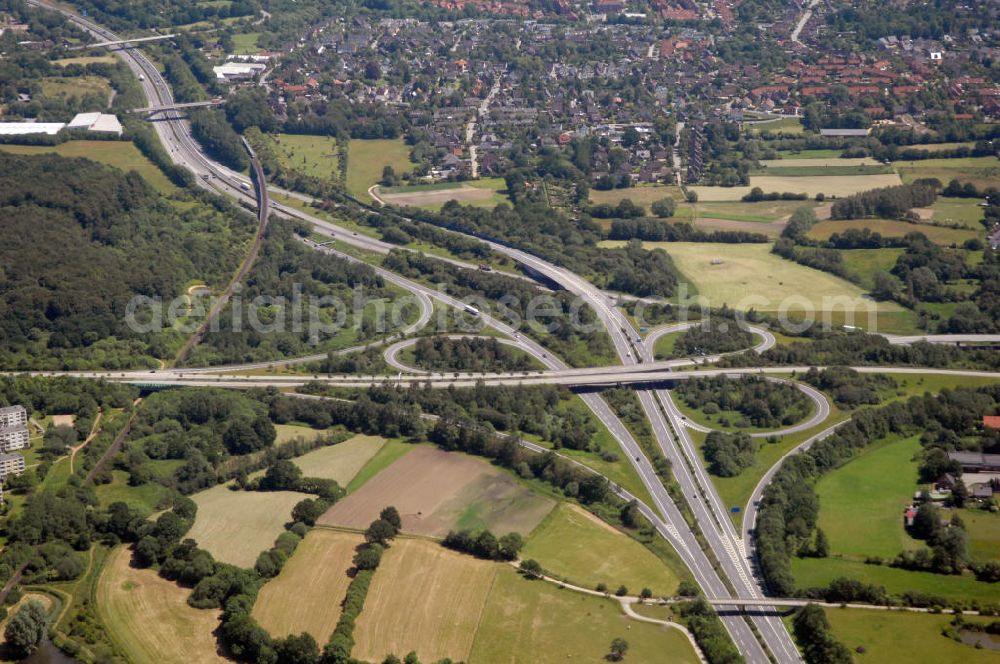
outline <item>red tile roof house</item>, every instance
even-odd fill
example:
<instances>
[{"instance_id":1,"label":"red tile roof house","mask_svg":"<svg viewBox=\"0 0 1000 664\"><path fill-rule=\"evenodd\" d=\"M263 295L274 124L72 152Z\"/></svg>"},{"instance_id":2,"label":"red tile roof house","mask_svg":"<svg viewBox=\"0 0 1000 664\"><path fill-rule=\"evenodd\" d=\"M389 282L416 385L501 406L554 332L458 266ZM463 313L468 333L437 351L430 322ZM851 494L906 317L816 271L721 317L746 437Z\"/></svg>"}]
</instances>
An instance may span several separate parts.
<instances>
[{"instance_id":1,"label":"red tile roof house","mask_svg":"<svg viewBox=\"0 0 1000 664\"><path fill-rule=\"evenodd\" d=\"M983 416L982 423L984 428L1000 430L1000 416Z\"/></svg>"}]
</instances>

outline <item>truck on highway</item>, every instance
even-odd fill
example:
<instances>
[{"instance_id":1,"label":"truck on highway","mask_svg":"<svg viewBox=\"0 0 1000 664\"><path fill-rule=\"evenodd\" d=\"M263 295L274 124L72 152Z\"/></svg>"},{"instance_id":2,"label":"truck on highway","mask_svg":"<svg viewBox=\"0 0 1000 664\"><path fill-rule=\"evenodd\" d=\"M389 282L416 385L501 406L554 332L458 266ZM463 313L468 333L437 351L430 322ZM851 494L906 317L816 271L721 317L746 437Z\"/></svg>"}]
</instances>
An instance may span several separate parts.
<instances>
[{"instance_id":1,"label":"truck on highway","mask_svg":"<svg viewBox=\"0 0 1000 664\"><path fill-rule=\"evenodd\" d=\"M249 191L251 188L249 184L245 182L241 181L240 182L240 188L245 191Z\"/></svg>"},{"instance_id":2,"label":"truck on highway","mask_svg":"<svg viewBox=\"0 0 1000 664\"><path fill-rule=\"evenodd\" d=\"M138 78L140 82L145 81L145 75L143 74L139 74Z\"/></svg>"}]
</instances>

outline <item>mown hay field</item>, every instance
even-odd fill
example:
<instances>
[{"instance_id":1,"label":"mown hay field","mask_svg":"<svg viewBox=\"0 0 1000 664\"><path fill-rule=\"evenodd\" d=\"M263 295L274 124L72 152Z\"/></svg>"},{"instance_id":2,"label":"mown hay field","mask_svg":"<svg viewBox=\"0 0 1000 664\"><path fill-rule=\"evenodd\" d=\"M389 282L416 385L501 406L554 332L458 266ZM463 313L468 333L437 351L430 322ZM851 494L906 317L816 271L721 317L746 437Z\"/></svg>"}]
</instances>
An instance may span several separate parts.
<instances>
[{"instance_id":1,"label":"mown hay field","mask_svg":"<svg viewBox=\"0 0 1000 664\"><path fill-rule=\"evenodd\" d=\"M601 582L613 590L623 583L635 595L646 586L659 596L672 596L676 591L679 580L669 567L641 544L580 507L570 503L561 503L530 537L521 553L521 559L536 559L549 574L557 578L564 578L574 584L592 588Z\"/></svg>"},{"instance_id":2,"label":"mown hay field","mask_svg":"<svg viewBox=\"0 0 1000 664\"><path fill-rule=\"evenodd\" d=\"M219 625L220 611L191 608L186 602L191 591L159 576L155 570L135 568L131 564L131 552L126 546L118 546L110 553L96 588L96 607L100 618L113 641L133 664L175 664L227 662L217 651L217 642L213 632Z\"/></svg>"},{"instance_id":3,"label":"mown hay field","mask_svg":"<svg viewBox=\"0 0 1000 664\"><path fill-rule=\"evenodd\" d=\"M357 546L363 542L362 535L315 528L306 535L277 577L267 582L261 589L251 614L273 637L281 637L308 631L320 645L326 643L334 629L341 614L341 604L351 579L348 575Z\"/></svg>"},{"instance_id":4,"label":"mown hay field","mask_svg":"<svg viewBox=\"0 0 1000 664\"><path fill-rule=\"evenodd\" d=\"M370 661L380 661L389 653L402 654L415 650L422 661L435 661L447 657L457 661L467 661L494 577L503 565L478 559L446 549L438 543L420 539L397 539L385 553L373 580L354 633L356 644L351 656Z\"/></svg>"},{"instance_id":5,"label":"mown hay field","mask_svg":"<svg viewBox=\"0 0 1000 664\"><path fill-rule=\"evenodd\" d=\"M198 506L195 523L186 536L194 540L218 560L242 567L252 567L261 552L270 548L284 529L284 525L291 520L291 511L295 504L307 497L302 493L282 491L274 492L232 491L226 485L220 485L191 496Z\"/></svg>"}]
</instances>

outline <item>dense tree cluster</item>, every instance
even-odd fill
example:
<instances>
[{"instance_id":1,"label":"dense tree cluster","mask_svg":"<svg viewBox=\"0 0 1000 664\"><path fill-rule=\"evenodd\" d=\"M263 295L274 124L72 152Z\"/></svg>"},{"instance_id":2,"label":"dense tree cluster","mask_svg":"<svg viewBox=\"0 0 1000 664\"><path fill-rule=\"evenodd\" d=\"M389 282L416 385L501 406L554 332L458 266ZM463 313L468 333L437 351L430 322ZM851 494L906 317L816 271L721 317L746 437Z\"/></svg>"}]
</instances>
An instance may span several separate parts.
<instances>
[{"instance_id":1,"label":"dense tree cluster","mask_svg":"<svg viewBox=\"0 0 1000 664\"><path fill-rule=\"evenodd\" d=\"M697 325L688 329L676 340L673 351L673 357L683 357L733 352L750 348L753 344L753 334L737 323L712 321Z\"/></svg>"},{"instance_id":2,"label":"dense tree cluster","mask_svg":"<svg viewBox=\"0 0 1000 664\"><path fill-rule=\"evenodd\" d=\"M158 332L144 333L132 330L126 316L131 299L137 295L171 301L191 278L218 284L237 262L232 248L247 237L246 218L233 218L198 205L181 214L156 194L135 172L124 174L93 162L50 155L31 156L0 154L0 215L4 218L5 240L0 250L0 359L8 369L47 368L128 367L166 353L167 336ZM144 323L145 307L136 308L136 321Z\"/></svg>"},{"instance_id":3,"label":"dense tree cluster","mask_svg":"<svg viewBox=\"0 0 1000 664\"><path fill-rule=\"evenodd\" d=\"M514 532L508 533L498 538L488 530L484 530L477 533L467 530L449 531L442 543L445 547L466 553L488 560L512 561L517 559L518 554L523 545L523 537L518 533Z\"/></svg>"},{"instance_id":4,"label":"dense tree cluster","mask_svg":"<svg viewBox=\"0 0 1000 664\"><path fill-rule=\"evenodd\" d=\"M839 407L850 409L863 405L875 405L880 403L882 399L881 394L896 387L897 383L892 377L880 374L862 374L848 367L832 366L822 370L812 367L801 379L817 388L830 393Z\"/></svg>"},{"instance_id":5,"label":"dense tree cluster","mask_svg":"<svg viewBox=\"0 0 1000 664\"><path fill-rule=\"evenodd\" d=\"M530 356L499 342L494 338L473 338L425 337L418 340L413 349L413 357L418 367L435 371L451 370L479 372L490 371L523 371L539 366Z\"/></svg>"},{"instance_id":6,"label":"dense tree cluster","mask_svg":"<svg viewBox=\"0 0 1000 664\"><path fill-rule=\"evenodd\" d=\"M927 207L933 204L937 196L935 187L919 184L909 184L880 188L854 194L834 201L831 211L831 219L857 219L871 217L894 219L903 218L912 208Z\"/></svg>"},{"instance_id":7,"label":"dense tree cluster","mask_svg":"<svg viewBox=\"0 0 1000 664\"><path fill-rule=\"evenodd\" d=\"M210 109L196 109L190 113L190 117L192 134L205 150L210 155L223 164L237 171L244 171L248 167L249 159L238 134L232 129L222 111Z\"/></svg>"},{"instance_id":8,"label":"dense tree cluster","mask_svg":"<svg viewBox=\"0 0 1000 664\"><path fill-rule=\"evenodd\" d=\"M767 380L758 376L744 376L734 379L721 375L712 377L694 378L678 382L675 392L689 408L699 408L710 415L721 411L734 411L744 417L730 424L740 427L773 428L791 425L805 418L811 410L811 400L792 384Z\"/></svg>"},{"instance_id":9,"label":"dense tree cluster","mask_svg":"<svg viewBox=\"0 0 1000 664\"><path fill-rule=\"evenodd\" d=\"M755 456L758 446L757 442L746 433L728 433L713 431L707 435L704 447L704 455L709 464L709 471L721 477L733 477L740 474L743 470L752 466L755 460Z\"/></svg>"},{"instance_id":10,"label":"dense tree cluster","mask_svg":"<svg viewBox=\"0 0 1000 664\"><path fill-rule=\"evenodd\" d=\"M678 609L684 623L690 631L709 664L741 664L745 661L730 638L725 627L715 611L703 598L699 597L695 600L678 605Z\"/></svg>"},{"instance_id":11,"label":"dense tree cluster","mask_svg":"<svg viewBox=\"0 0 1000 664\"><path fill-rule=\"evenodd\" d=\"M655 219L641 219L617 220L612 222L609 239L616 240L630 240L635 239L658 242L712 242L737 244L746 243L764 243L770 240L765 234L742 231L705 231L697 228L686 222L668 223Z\"/></svg>"}]
</instances>

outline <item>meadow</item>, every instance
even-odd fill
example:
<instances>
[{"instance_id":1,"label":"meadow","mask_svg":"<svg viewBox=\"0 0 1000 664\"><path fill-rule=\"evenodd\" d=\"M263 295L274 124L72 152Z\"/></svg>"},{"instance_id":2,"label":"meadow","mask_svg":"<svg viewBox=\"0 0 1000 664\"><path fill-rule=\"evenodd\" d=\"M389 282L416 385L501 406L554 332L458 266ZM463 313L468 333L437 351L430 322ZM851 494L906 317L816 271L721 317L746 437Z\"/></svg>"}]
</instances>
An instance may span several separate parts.
<instances>
[{"instance_id":1,"label":"meadow","mask_svg":"<svg viewBox=\"0 0 1000 664\"><path fill-rule=\"evenodd\" d=\"M923 548L923 543L913 539L904 530L902 514L903 508L910 503L917 486L917 463L914 456L921 450L918 436L907 438L893 438L872 446L843 466L822 477L816 485L820 506L818 525L828 536L831 554L863 559L867 556L878 556L889 560L904 549Z\"/></svg>"},{"instance_id":2,"label":"meadow","mask_svg":"<svg viewBox=\"0 0 1000 664\"><path fill-rule=\"evenodd\" d=\"M683 201L684 197L679 187L671 185L657 184L645 184L634 187L606 190L590 189L589 194L589 200L595 204L607 204L616 205L624 199L629 199L633 202L644 207L648 210L652 203L665 198L672 198L677 202Z\"/></svg>"},{"instance_id":3,"label":"meadow","mask_svg":"<svg viewBox=\"0 0 1000 664\"><path fill-rule=\"evenodd\" d=\"M364 483L361 487L331 507L319 520L319 524L350 528L364 529L386 505L395 505L402 516L402 529L406 532L442 538L451 529L489 529L497 535L513 531L528 535L554 506L553 500L536 494L520 484L504 471L474 457L442 451L430 446L418 446Z\"/></svg>"},{"instance_id":4,"label":"meadow","mask_svg":"<svg viewBox=\"0 0 1000 664\"><path fill-rule=\"evenodd\" d=\"M851 650L856 664L873 664L885 662L907 662L913 664L937 664L945 662L962 662L966 664L984 664L997 661L997 653L959 643L941 633L949 624L952 616L904 612L874 611L859 609L826 609L825 613L832 628L833 636ZM864 652L856 651L861 646Z\"/></svg>"},{"instance_id":5,"label":"meadow","mask_svg":"<svg viewBox=\"0 0 1000 664\"><path fill-rule=\"evenodd\" d=\"M700 659L687 639L678 629L635 621L625 617L617 601L577 593L543 582L523 579L513 568L503 567L498 571L481 617L468 664L563 664L567 662L601 664L605 662L611 640L617 637L626 638L629 646L626 662L669 662L673 664L696 664Z\"/></svg>"},{"instance_id":6,"label":"meadow","mask_svg":"<svg viewBox=\"0 0 1000 664\"><path fill-rule=\"evenodd\" d=\"M162 662L166 664L187 664L191 662L228 662L217 651L217 644L213 631L219 626L220 610L193 609L186 603L191 590L160 577L154 569L142 569L131 566L131 552L126 546L118 546L111 552L96 587L94 602L99 616L114 644L133 662Z\"/></svg>"},{"instance_id":7,"label":"meadow","mask_svg":"<svg viewBox=\"0 0 1000 664\"><path fill-rule=\"evenodd\" d=\"M981 200L973 198L957 198L939 197L932 206L933 214L932 218L935 223L950 224L959 224L965 227L979 231L983 229L982 221L984 217L984 208L980 206Z\"/></svg>"},{"instance_id":8,"label":"meadow","mask_svg":"<svg viewBox=\"0 0 1000 664\"><path fill-rule=\"evenodd\" d=\"M42 96L49 99L66 99L70 97L82 97L86 95L97 95L109 101L112 89L108 80L100 76L86 75L84 76L42 78L39 82Z\"/></svg>"},{"instance_id":9,"label":"meadow","mask_svg":"<svg viewBox=\"0 0 1000 664\"><path fill-rule=\"evenodd\" d=\"M874 287L875 275L881 272L887 272L895 266L899 256L903 254L905 250L900 248L878 248L876 249L861 249L839 250L843 263L848 272L860 278L864 287L870 289Z\"/></svg>"},{"instance_id":10,"label":"meadow","mask_svg":"<svg viewBox=\"0 0 1000 664\"><path fill-rule=\"evenodd\" d=\"M278 576L263 585L254 604L252 615L274 638L306 632L312 635L318 643L325 643L336 625L341 613L341 603L351 579L348 574L357 546L364 541L361 535L319 528L314 528L308 533L284 566Z\"/></svg>"},{"instance_id":11,"label":"meadow","mask_svg":"<svg viewBox=\"0 0 1000 664\"><path fill-rule=\"evenodd\" d=\"M77 157L90 159L125 171L135 170L155 189L162 194L169 195L177 191L176 187L159 168L144 156L133 143L124 141L107 141L73 140L54 146L0 145L0 150L16 154L47 154L52 153L67 157Z\"/></svg>"},{"instance_id":12,"label":"meadow","mask_svg":"<svg viewBox=\"0 0 1000 664\"><path fill-rule=\"evenodd\" d=\"M372 582L354 632L356 644L351 656L369 661L380 661L389 653L402 655L415 650L422 661L435 661L447 657L457 661L467 661L481 618L483 609L498 569L505 566L452 551L437 543L421 539L396 539L386 552Z\"/></svg>"},{"instance_id":13,"label":"meadow","mask_svg":"<svg viewBox=\"0 0 1000 664\"><path fill-rule=\"evenodd\" d=\"M968 229L956 229L928 224L886 219L857 219L855 220L824 220L817 223L808 231L807 238L818 240L827 240L834 233L843 233L850 229L862 230L866 228L879 233L887 237L901 237L912 232L919 232L923 234L931 241L937 244L944 245L961 244L967 240L982 234Z\"/></svg>"},{"instance_id":14,"label":"meadow","mask_svg":"<svg viewBox=\"0 0 1000 664\"><path fill-rule=\"evenodd\" d=\"M346 188L350 194L364 201L372 201L367 192L368 188L378 183L381 178L385 166L392 166L399 176L413 167L409 157L409 148L402 139L352 139L348 145L348 159Z\"/></svg>"},{"instance_id":15,"label":"meadow","mask_svg":"<svg viewBox=\"0 0 1000 664\"><path fill-rule=\"evenodd\" d=\"M337 157L337 146L335 137L323 136L291 134L275 134L268 139L281 166L326 181L337 181L340 174Z\"/></svg>"},{"instance_id":16,"label":"meadow","mask_svg":"<svg viewBox=\"0 0 1000 664\"><path fill-rule=\"evenodd\" d=\"M675 594L679 580L676 574L643 545L576 505L562 502L532 534L521 553L521 559L536 559L548 574L577 585L593 588L600 582L613 590L623 583L634 595L647 586L658 596L670 596Z\"/></svg>"},{"instance_id":17,"label":"meadow","mask_svg":"<svg viewBox=\"0 0 1000 664\"><path fill-rule=\"evenodd\" d=\"M191 496L198 507L195 523L185 537L193 539L218 560L242 567L252 567L259 553L272 547L276 538L284 531L284 525L291 520L291 509L305 497L301 493L284 491L272 492L232 491L228 485L220 485Z\"/></svg>"},{"instance_id":18,"label":"meadow","mask_svg":"<svg viewBox=\"0 0 1000 664\"><path fill-rule=\"evenodd\" d=\"M936 178L946 185L953 179L957 179L964 184L968 182L982 188L995 186L1000 178L1000 161L995 157L979 157L930 159L913 161L897 161L894 165L905 184L921 178Z\"/></svg>"},{"instance_id":19,"label":"meadow","mask_svg":"<svg viewBox=\"0 0 1000 664\"><path fill-rule=\"evenodd\" d=\"M740 310L754 309L769 312L778 311L783 302L794 303L788 311L793 314L800 312L806 302L818 313L839 311L842 315L846 306L840 302L846 297L850 300L850 310L856 313L859 326L866 326L867 312L892 312L902 309L893 303L879 303L863 298L864 293L860 287L836 276L786 260L772 253L770 244L729 244L676 242L666 243L647 242L643 245L648 248L662 248L668 253L690 287L690 292L706 299L711 307L720 307L724 304ZM621 246L622 242L605 242L601 246Z\"/></svg>"},{"instance_id":20,"label":"meadow","mask_svg":"<svg viewBox=\"0 0 1000 664\"><path fill-rule=\"evenodd\" d=\"M792 572L797 588L824 587L840 576L883 587L892 595L899 595L908 591L921 592L951 600L996 603L997 596L995 584L977 581L971 573L960 575L946 575L929 572L910 571L883 565L872 565L859 561L832 557L828 558L792 558Z\"/></svg>"}]
</instances>

